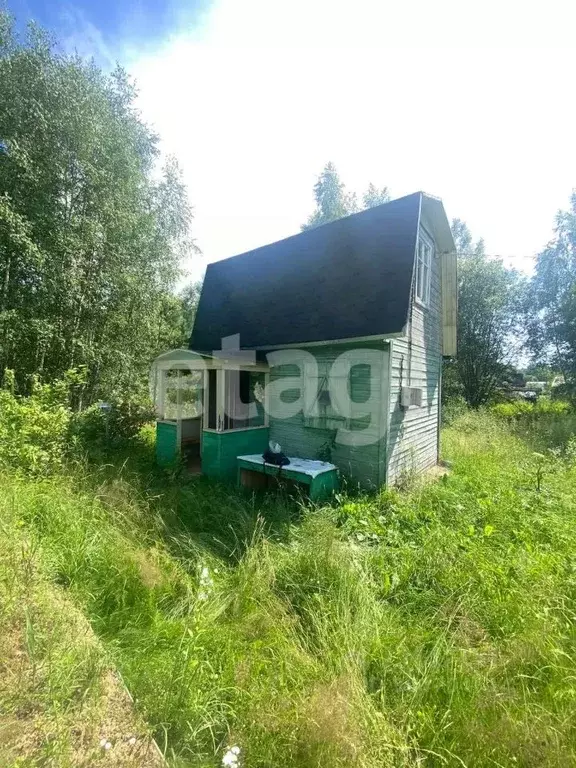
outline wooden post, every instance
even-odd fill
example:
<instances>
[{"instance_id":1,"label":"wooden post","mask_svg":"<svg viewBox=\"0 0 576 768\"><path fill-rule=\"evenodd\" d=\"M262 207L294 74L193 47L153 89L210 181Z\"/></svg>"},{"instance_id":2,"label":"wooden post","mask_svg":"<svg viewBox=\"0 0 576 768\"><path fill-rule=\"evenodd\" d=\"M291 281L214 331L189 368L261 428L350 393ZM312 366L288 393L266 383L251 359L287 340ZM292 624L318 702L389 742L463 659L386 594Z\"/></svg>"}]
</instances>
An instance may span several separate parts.
<instances>
[{"instance_id":1,"label":"wooden post","mask_svg":"<svg viewBox=\"0 0 576 768\"><path fill-rule=\"evenodd\" d=\"M157 379L157 398L158 420L164 420L165 414L165 404L166 372L163 368L159 368L156 375Z\"/></svg>"},{"instance_id":2,"label":"wooden post","mask_svg":"<svg viewBox=\"0 0 576 768\"><path fill-rule=\"evenodd\" d=\"M269 393L270 373L266 372L264 375L264 412L264 426L269 427Z\"/></svg>"},{"instance_id":3,"label":"wooden post","mask_svg":"<svg viewBox=\"0 0 576 768\"><path fill-rule=\"evenodd\" d=\"M177 436L177 451L180 452L182 444L182 410L181 401L182 397L181 386L181 370L180 367L177 371L176 388L176 414Z\"/></svg>"},{"instance_id":4,"label":"wooden post","mask_svg":"<svg viewBox=\"0 0 576 768\"><path fill-rule=\"evenodd\" d=\"M217 431L224 431L225 402L225 370L222 368L218 368L216 372L216 425Z\"/></svg>"}]
</instances>

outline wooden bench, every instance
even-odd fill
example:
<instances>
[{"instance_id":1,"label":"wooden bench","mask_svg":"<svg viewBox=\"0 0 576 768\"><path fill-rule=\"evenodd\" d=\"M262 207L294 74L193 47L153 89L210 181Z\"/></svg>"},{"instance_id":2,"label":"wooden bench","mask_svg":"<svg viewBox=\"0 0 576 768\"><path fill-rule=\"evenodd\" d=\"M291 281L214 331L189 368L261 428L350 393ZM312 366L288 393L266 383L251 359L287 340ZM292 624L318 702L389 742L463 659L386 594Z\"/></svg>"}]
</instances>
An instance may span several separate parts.
<instances>
[{"instance_id":1,"label":"wooden bench","mask_svg":"<svg viewBox=\"0 0 576 768\"><path fill-rule=\"evenodd\" d=\"M286 479L308 486L310 499L316 501L328 498L338 489L338 471L335 465L325 462L294 457L289 457L291 463L280 468L276 465L265 462L261 454L237 456L238 470L238 485L254 488L267 487L271 478L272 483L282 479Z\"/></svg>"}]
</instances>

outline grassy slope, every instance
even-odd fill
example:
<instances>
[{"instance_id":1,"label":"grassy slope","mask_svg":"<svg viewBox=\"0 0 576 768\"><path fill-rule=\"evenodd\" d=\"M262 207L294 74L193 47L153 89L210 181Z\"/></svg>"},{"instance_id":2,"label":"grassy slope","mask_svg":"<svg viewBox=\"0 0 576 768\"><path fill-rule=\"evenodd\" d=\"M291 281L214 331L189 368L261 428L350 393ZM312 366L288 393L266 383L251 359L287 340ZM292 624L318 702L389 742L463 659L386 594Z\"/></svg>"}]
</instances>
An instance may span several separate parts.
<instances>
[{"instance_id":1,"label":"grassy slope","mask_svg":"<svg viewBox=\"0 0 576 768\"><path fill-rule=\"evenodd\" d=\"M85 617L53 582L42 561L36 542L31 539L20 515L22 509L15 498L5 497L1 505L0 530L0 766L92 766L105 758L106 764L118 768L154 768L163 764L150 738L150 729L135 712L128 695ZM102 740L110 743L109 749L101 745ZM16 491L17 486L10 485L10 492Z\"/></svg>"},{"instance_id":2,"label":"grassy slope","mask_svg":"<svg viewBox=\"0 0 576 768\"><path fill-rule=\"evenodd\" d=\"M47 588L63 594L87 616L107 655L117 665L174 766L217 766L227 744L240 744L245 766L334 766L471 765L564 766L576 763L576 664L574 659L576 588L573 521L576 510L576 470L562 466L544 477L541 492L535 491L538 460L525 445L489 420L467 415L444 434L444 454L454 462L454 474L445 481L400 495L388 492L297 515L295 505L272 498L256 501L200 481L164 480L144 462L137 469L108 467L95 474L33 482L10 474L1 479L0 518L28 542ZM75 691L91 690L70 633L62 632L59 620L45 623L47 638L70 636L70 657L60 652L62 671L46 670L47 683L69 676ZM8 558L2 568L6 581L14 583L15 567Z\"/></svg>"}]
</instances>

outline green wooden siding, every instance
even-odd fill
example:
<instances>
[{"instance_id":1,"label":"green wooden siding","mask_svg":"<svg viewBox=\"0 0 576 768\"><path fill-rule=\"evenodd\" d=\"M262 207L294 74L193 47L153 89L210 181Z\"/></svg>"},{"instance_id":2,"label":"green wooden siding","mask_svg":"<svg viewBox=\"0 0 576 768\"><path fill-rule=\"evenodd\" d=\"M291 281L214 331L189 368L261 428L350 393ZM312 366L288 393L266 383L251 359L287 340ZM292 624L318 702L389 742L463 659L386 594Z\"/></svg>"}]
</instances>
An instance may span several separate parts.
<instances>
[{"instance_id":1,"label":"green wooden siding","mask_svg":"<svg viewBox=\"0 0 576 768\"><path fill-rule=\"evenodd\" d=\"M355 401L347 418L334 419L328 405L325 418L310 418L301 412L287 419L270 417L270 437L281 445L284 452L289 455L313 459L319 458L323 448L334 437L334 430L340 427L363 430L371 436L372 444L360 446L349 446L336 443L332 449L330 460L338 467L344 477L363 488L376 488L384 481L385 473L387 402L382 402L381 397L386 398L388 347L384 342L364 343L354 344L334 344L304 348L306 352L313 355L318 363L320 380L342 352L352 350L359 352L350 374L349 387L351 399ZM283 391L283 401L297 400L300 395L301 377L299 364L271 367L271 381L293 378L295 388ZM378 417L369 424L367 418L354 418L364 410L363 403L373 391L377 392L381 405ZM364 350L377 350L381 363L370 382L363 359Z\"/></svg>"},{"instance_id":2,"label":"green wooden siding","mask_svg":"<svg viewBox=\"0 0 576 768\"><path fill-rule=\"evenodd\" d=\"M269 438L269 428L257 428L256 429L236 430L221 432L203 431L201 459L203 474L210 476L235 481L237 474L237 456L250 454L263 453L267 446Z\"/></svg>"},{"instance_id":3,"label":"green wooden siding","mask_svg":"<svg viewBox=\"0 0 576 768\"><path fill-rule=\"evenodd\" d=\"M436 256L432 261L430 301L426 308L412 300L406 337L393 339L391 361L390 413L387 478L387 483L395 483L404 472L419 472L436 464L438 459L438 444L439 388L442 358L441 273L441 259ZM423 388L422 407L404 410L400 406L401 386L409 386Z\"/></svg>"},{"instance_id":4,"label":"green wooden siding","mask_svg":"<svg viewBox=\"0 0 576 768\"><path fill-rule=\"evenodd\" d=\"M177 436L177 428L176 423L157 422L156 427L156 456L158 464L162 466L166 466L174 462L178 455Z\"/></svg>"}]
</instances>

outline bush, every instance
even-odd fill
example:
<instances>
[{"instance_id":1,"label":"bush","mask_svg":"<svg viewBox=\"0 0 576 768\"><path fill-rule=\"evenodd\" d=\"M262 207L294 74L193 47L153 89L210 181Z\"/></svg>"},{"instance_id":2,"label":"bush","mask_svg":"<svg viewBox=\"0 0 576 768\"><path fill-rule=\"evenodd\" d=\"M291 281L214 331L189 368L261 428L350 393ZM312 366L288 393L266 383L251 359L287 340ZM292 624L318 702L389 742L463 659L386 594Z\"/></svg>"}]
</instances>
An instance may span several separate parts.
<instances>
[{"instance_id":1,"label":"bush","mask_svg":"<svg viewBox=\"0 0 576 768\"><path fill-rule=\"evenodd\" d=\"M567 383L559 384L551 388L550 397L556 400L566 400L573 403L576 402L576 388L573 382L569 382Z\"/></svg>"},{"instance_id":2,"label":"bush","mask_svg":"<svg viewBox=\"0 0 576 768\"><path fill-rule=\"evenodd\" d=\"M123 400L96 404L74 415L71 422L71 432L84 448L89 449L93 444L101 447L108 444L114 445L135 437L143 426L155 418L152 406L147 403L131 400Z\"/></svg>"},{"instance_id":3,"label":"bush","mask_svg":"<svg viewBox=\"0 0 576 768\"><path fill-rule=\"evenodd\" d=\"M535 404L522 401L498 404L491 409L492 414L502 422L507 422L513 429L516 434L531 444L532 448L539 451L546 451L550 446L564 451L576 432L576 413L569 402L542 398Z\"/></svg>"},{"instance_id":4,"label":"bush","mask_svg":"<svg viewBox=\"0 0 576 768\"><path fill-rule=\"evenodd\" d=\"M18 396L12 392L10 371L5 378L9 389L0 390L0 466L16 468L35 475L51 473L61 469L68 458L101 451L109 446L115 446L136 436L142 426L154 418L152 407L147 403L134 400L123 400L106 404L94 405L75 413L70 406L74 386L78 384L76 374L73 370L64 379L48 385L33 382L31 396Z\"/></svg>"},{"instance_id":5,"label":"bush","mask_svg":"<svg viewBox=\"0 0 576 768\"><path fill-rule=\"evenodd\" d=\"M495 415L509 419L530 418L537 418L545 415L560 416L569 414L572 410L571 404L565 401L542 398L535 403L531 403L523 400L497 404L490 409Z\"/></svg>"},{"instance_id":6,"label":"bush","mask_svg":"<svg viewBox=\"0 0 576 768\"><path fill-rule=\"evenodd\" d=\"M35 474L41 474L51 472L61 468L69 437L70 411L58 402L56 398L49 403L47 387L43 387L39 397L18 398L9 391L0 390L0 465L13 467Z\"/></svg>"},{"instance_id":7,"label":"bush","mask_svg":"<svg viewBox=\"0 0 576 768\"><path fill-rule=\"evenodd\" d=\"M467 412L468 406L463 396L461 395L455 395L445 400L443 404L441 413L442 423L443 426L448 426Z\"/></svg>"}]
</instances>

